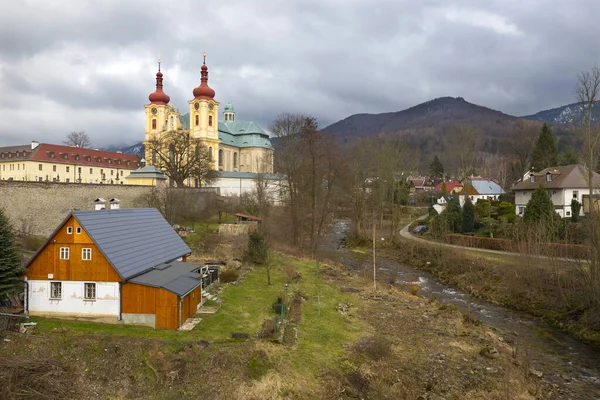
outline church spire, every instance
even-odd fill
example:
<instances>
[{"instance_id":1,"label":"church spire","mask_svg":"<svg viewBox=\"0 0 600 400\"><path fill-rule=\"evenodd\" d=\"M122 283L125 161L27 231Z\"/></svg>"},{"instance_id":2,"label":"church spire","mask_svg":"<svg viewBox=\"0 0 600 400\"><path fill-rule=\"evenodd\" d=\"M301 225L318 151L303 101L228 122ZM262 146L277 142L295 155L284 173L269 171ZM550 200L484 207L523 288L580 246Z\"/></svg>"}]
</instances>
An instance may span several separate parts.
<instances>
[{"instance_id":1,"label":"church spire","mask_svg":"<svg viewBox=\"0 0 600 400\"><path fill-rule=\"evenodd\" d=\"M201 84L193 90L193 94L195 99L202 99L213 100L215 95L215 91L208 86L208 68L206 64L206 53L203 53L203 64L201 68Z\"/></svg>"},{"instance_id":2,"label":"church spire","mask_svg":"<svg viewBox=\"0 0 600 400\"><path fill-rule=\"evenodd\" d=\"M158 62L158 71L156 75L156 88L155 92L151 93L149 97L151 104L166 105L170 102L170 97L163 92L163 75L160 69L161 62L159 55Z\"/></svg>"}]
</instances>

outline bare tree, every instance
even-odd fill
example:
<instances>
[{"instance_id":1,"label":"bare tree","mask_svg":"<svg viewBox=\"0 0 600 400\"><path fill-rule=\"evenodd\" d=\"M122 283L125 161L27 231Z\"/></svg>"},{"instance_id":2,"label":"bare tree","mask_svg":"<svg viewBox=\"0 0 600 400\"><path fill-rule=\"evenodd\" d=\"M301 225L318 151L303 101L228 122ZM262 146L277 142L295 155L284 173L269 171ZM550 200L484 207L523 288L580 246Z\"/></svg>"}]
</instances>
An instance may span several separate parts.
<instances>
[{"instance_id":1,"label":"bare tree","mask_svg":"<svg viewBox=\"0 0 600 400\"><path fill-rule=\"evenodd\" d=\"M193 138L189 131L185 130L176 130L164 132L155 136L147 143L148 151L152 158L148 162L164 172L178 187L184 187L187 181L191 179L195 180L195 186L200 186L209 182L216 177L212 169L213 162L206 146L201 143L199 139Z\"/></svg>"},{"instance_id":2,"label":"bare tree","mask_svg":"<svg viewBox=\"0 0 600 400\"><path fill-rule=\"evenodd\" d=\"M520 119L515 122L512 132L506 140L507 150L517 158L517 164L515 167L515 175L518 175L518 178L522 178L529 168L529 162L534 146L537 137L539 133L539 123L531 121L527 121Z\"/></svg>"},{"instance_id":3,"label":"bare tree","mask_svg":"<svg viewBox=\"0 0 600 400\"><path fill-rule=\"evenodd\" d=\"M595 65L591 71L584 71L578 74L578 81L576 89L576 95L582 109L582 117L578 128L580 133L583 145L582 154L587 167L588 176L589 204L590 221L589 225L590 229L590 236L592 251L590 266L591 283L595 294L594 298L599 302L600 286L600 232L598 224L599 215L596 205L596 197L594 191L594 168L598 159L600 139L600 130L597 123L593 115L593 108L600 96L600 69Z\"/></svg>"},{"instance_id":4,"label":"bare tree","mask_svg":"<svg viewBox=\"0 0 600 400\"><path fill-rule=\"evenodd\" d=\"M78 132L71 132L67 134L66 138L63 142L65 145L74 146L81 148L86 148L91 145L91 141L88 135L85 131L80 131Z\"/></svg>"}]
</instances>

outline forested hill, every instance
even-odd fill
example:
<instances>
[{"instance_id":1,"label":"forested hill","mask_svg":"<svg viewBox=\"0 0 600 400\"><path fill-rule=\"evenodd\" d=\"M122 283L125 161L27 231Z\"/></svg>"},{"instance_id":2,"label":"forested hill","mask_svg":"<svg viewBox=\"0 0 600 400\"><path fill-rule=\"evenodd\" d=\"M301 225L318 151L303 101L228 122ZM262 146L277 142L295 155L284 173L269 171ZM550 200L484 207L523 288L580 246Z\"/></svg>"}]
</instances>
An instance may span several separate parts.
<instances>
[{"instance_id":1,"label":"forested hill","mask_svg":"<svg viewBox=\"0 0 600 400\"><path fill-rule=\"evenodd\" d=\"M441 97L415 106L402 111L378 114L356 114L328 126L322 130L330 132L343 142L347 142L354 138L369 136L382 133L403 133L407 134L414 130L433 129L439 135L446 134L459 124L466 124L474 126L487 135L496 137L505 135L512 129L512 125L517 118L489 108L470 103L461 97Z\"/></svg>"},{"instance_id":2,"label":"forested hill","mask_svg":"<svg viewBox=\"0 0 600 400\"><path fill-rule=\"evenodd\" d=\"M532 120L544 122L553 125L570 125L582 120L583 114L583 108L581 103L575 103L551 109L541 111L535 114L522 117L522 118ZM600 117L600 101L594 103L593 111L594 119L598 120Z\"/></svg>"}]
</instances>

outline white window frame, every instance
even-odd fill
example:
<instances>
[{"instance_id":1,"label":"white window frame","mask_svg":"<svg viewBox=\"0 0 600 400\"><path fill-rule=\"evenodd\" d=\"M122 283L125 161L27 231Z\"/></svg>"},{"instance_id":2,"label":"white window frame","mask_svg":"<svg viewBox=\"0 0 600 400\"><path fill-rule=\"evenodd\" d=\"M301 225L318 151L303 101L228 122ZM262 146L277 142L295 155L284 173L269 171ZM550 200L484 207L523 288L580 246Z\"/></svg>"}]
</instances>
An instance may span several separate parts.
<instances>
[{"instance_id":1,"label":"white window frame","mask_svg":"<svg viewBox=\"0 0 600 400\"><path fill-rule=\"evenodd\" d=\"M67 226L67 234L73 234L73 229L70 225L68 228Z\"/></svg>"},{"instance_id":2,"label":"white window frame","mask_svg":"<svg viewBox=\"0 0 600 400\"><path fill-rule=\"evenodd\" d=\"M68 247L60 247L59 252L59 259L62 260L69 260L70 258L70 248Z\"/></svg>"},{"instance_id":3,"label":"white window frame","mask_svg":"<svg viewBox=\"0 0 600 400\"><path fill-rule=\"evenodd\" d=\"M95 300L96 300L96 292L97 294L96 287L96 283L92 282L85 282L84 285L84 291L83 296L84 294L84 300L88 301ZM93 292L93 298L92 296L88 296L88 288L90 288Z\"/></svg>"},{"instance_id":4,"label":"white window frame","mask_svg":"<svg viewBox=\"0 0 600 400\"><path fill-rule=\"evenodd\" d=\"M50 282L50 289L49 296L50 294L50 299L54 300L58 300L62 299L62 282ZM59 288L58 291L59 296L54 296L54 287L58 287Z\"/></svg>"},{"instance_id":5,"label":"white window frame","mask_svg":"<svg viewBox=\"0 0 600 400\"><path fill-rule=\"evenodd\" d=\"M81 234L81 227L76 227L76 234Z\"/></svg>"},{"instance_id":6,"label":"white window frame","mask_svg":"<svg viewBox=\"0 0 600 400\"><path fill-rule=\"evenodd\" d=\"M82 252L81 259L85 261L93 260L92 259L92 249L90 248L82 248Z\"/></svg>"}]
</instances>

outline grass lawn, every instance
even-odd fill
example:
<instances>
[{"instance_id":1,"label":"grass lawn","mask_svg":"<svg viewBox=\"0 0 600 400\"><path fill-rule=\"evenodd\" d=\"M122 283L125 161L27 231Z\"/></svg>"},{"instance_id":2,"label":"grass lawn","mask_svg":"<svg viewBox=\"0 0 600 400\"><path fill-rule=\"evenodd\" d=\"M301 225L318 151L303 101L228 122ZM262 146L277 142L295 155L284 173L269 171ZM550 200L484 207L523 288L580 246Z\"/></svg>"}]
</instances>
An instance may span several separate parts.
<instances>
[{"instance_id":1,"label":"grass lawn","mask_svg":"<svg viewBox=\"0 0 600 400\"><path fill-rule=\"evenodd\" d=\"M296 283L289 284L287 295L288 301L298 292L305 298L298 335L298 345L293 349L278 351L278 356L293 370L299 373L314 371L324 367L336 367L338 358L343 352L344 343L351 342L366 333L367 325L355 317L344 316L336 310L337 303L353 303L354 294L341 292L337 287L328 284L317 274L317 263L277 254L277 264L271 271L271 285L267 285L267 275L265 267L256 267L248 273L236 285L228 284L220 295L222 303L219 311L211 315L201 315L202 320L192 331L186 332L153 329L148 327L118 324L108 324L80 321L50 319L32 316L32 321L37 322L39 333L55 332L63 328L74 334L92 334L158 338L166 340L168 346L175 347L189 341L208 340L214 343L231 342L231 332L244 332L255 338L263 321L274 317L272 306L279 296L285 297L286 269L292 268L302 274L302 278Z\"/></svg>"}]
</instances>

